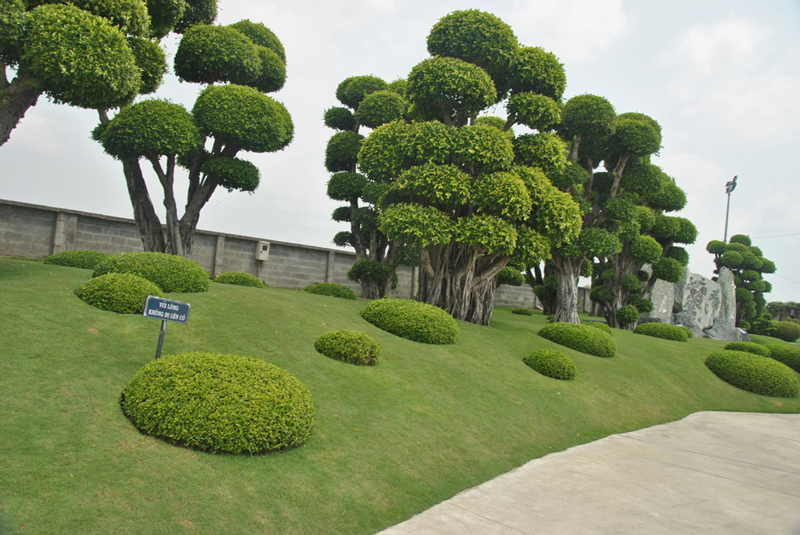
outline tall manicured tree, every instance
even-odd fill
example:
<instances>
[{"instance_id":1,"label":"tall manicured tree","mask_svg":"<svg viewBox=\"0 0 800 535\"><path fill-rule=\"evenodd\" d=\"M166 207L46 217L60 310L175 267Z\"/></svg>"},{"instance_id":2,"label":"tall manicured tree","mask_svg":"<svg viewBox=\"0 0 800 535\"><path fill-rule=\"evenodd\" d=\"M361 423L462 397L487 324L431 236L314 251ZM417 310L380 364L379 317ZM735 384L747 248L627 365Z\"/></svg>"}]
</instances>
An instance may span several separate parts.
<instances>
[{"instance_id":1,"label":"tall manicured tree","mask_svg":"<svg viewBox=\"0 0 800 535\"><path fill-rule=\"evenodd\" d=\"M194 25L186 29L175 57L175 73L184 81L205 84L190 114L182 106L159 100L147 100L125 107L111 120L101 112L101 124L93 134L108 153L122 161L136 220L146 250L165 252L190 258L200 212L218 187L241 191L255 191L261 175L253 164L236 157L240 151L264 153L282 150L293 138L293 126L290 115L283 105L265 94L280 89L285 81L285 53L278 38L262 24L245 20L229 26ZM140 166L141 158L148 160L161 183L166 211L166 230L162 231L161 224L153 209ZM189 183L184 213L179 215L174 191L175 165L187 168ZM213 85L220 82L230 82L226 85ZM210 150L205 147L210 139Z\"/></svg>"},{"instance_id":2,"label":"tall manicured tree","mask_svg":"<svg viewBox=\"0 0 800 535\"><path fill-rule=\"evenodd\" d=\"M363 297L370 299L382 298L389 291L396 276L395 269L404 258L398 242L387 238L378 228L376 205L387 185L371 181L356 170L357 158L363 136L358 132L362 126L373 129L390 122L404 119L409 105L397 90L402 87L402 81L393 82L393 86L374 76L349 77L339 85L336 92L337 98L344 106L327 109L324 116L325 125L337 131L328 142L325 161L326 169L333 174L328 182L327 193L330 198L349 203L334 210L333 220L350 223L350 230L337 233L333 241L338 246L351 246L355 249L357 261L348 273L348 278L361 284Z\"/></svg>"},{"instance_id":3,"label":"tall manicured tree","mask_svg":"<svg viewBox=\"0 0 800 535\"><path fill-rule=\"evenodd\" d=\"M727 244L721 241L715 240L708 243L707 252L714 254L714 261L717 268L714 272L718 274L721 267L725 266L733 272L736 289L736 325L744 329L749 329L752 322L761 317L767 309L767 304L763 294L771 292L771 284L763 279L763 275L774 273L776 268L773 262L763 257L761 249L753 245L748 235L733 235Z\"/></svg>"},{"instance_id":4,"label":"tall manicured tree","mask_svg":"<svg viewBox=\"0 0 800 535\"><path fill-rule=\"evenodd\" d=\"M455 318L489 326L498 274L514 259L531 266L547 256L551 245L564 243L574 238L580 225L578 206L565 194L556 190L540 168L515 164L512 136L490 124L475 124L479 113L510 94L508 119L502 127L507 130L516 123L544 125L557 121L558 102L565 85L564 69L554 56L539 49L519 47L511 28L492 15L475 10L453 12L434 26L428 39L428 50L433 56L414 67L409 75L406 93L414 123L393 122L376 129L363 143L357 165L370 181L389 185L380 202L379 229L390 238L414 245L420 249L419 300L445 309Z\"/></svg>"}]
</instances>

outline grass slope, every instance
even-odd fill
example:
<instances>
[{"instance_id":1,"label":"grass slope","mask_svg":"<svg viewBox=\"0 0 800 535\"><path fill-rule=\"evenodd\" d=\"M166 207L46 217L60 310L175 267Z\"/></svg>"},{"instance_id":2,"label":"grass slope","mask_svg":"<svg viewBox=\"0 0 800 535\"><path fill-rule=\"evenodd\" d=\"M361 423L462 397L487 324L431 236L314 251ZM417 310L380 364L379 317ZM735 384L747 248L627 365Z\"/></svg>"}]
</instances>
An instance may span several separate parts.
<instances>
[{"instance_id":1,"label":"grass slope","mask_svg":"<svg viewBox=\"0 0 800 535\"><path fill-rule=\"evenodd\" d=\"M403 520L459 492L545 454L613 434L675 420L700 410L800 412L799 401L769 398L742 391L722 382L702 364L707 354L725 344L701 338L679 343L613 330L619 347L616 357L606 360L565 349L534 335L546 320L539 314L527 318L496 308L492 329L459 322L461 334L452 346L431 346L400 339L371 326L357 314L367 301L352 301L275 288L261 290L214 283L208 293L167 295L193 305L188 325L168 325L163 354L193 351L223 352L263 358L293 373L310 389L318 407L316 427L305 447L266 456L213 455L175 447L139 433L120 412L119 395L136 370L154 357L160 322L98 310L78 300L72 291L89 277L89 271L0 258L0 341L0 526L13 533L154 534L197 533L220 534L370 534ZM361 330L382 345L381 363L374 367L351 366L325 357L314 350L313 342L321 333L339 329ZM537 375L521 359L536 348L556 348L569 354L579 366L576 380L564 382Z\"/></svg>"}]
</instances>

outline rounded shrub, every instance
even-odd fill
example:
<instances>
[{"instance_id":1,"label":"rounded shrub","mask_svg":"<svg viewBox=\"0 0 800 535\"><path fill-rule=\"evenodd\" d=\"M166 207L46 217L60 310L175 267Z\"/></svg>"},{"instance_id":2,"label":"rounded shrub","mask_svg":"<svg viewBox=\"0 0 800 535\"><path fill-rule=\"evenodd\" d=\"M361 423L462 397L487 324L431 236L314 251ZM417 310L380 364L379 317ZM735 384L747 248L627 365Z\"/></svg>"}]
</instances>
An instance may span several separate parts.
<instances>
[{"instance_id":1,"label":"rounded shrub","mask_svg":"<svg viewBox=\"0 0 800 535\"><path fill-rule=\"evenodd\" d=\"M383 298L372 302L363 308L360 314L365 320L379 328L403 338L418 342L433 344L448 344L453 342L459 333L459 329L455 320L445 311L439 308L428 304L410 300L401 299Z\"/></svg>"},{"instance_id":2,"label":"rounded shrub","mask_svg":"<svg viewBox=\"0 0 800 535\"><path fill-rule=\"evenodd\" d=\"M258 288L266 288L267 286L265 283L256 277L250 274L242 272L228 272L213 278L214 282Z\"/></svg>"},{"instance_id":3,"label":"rounded shrub","mask_svg":"<svg viewBox=\"0 0 800 535\"><path fill-rule=\"evenodd\" d=\"M766 357L770 357L771 353L770 349L764 345L751 342L730 342L724 346L723 350L742 351Z\"/></svg>"},{"instance_id":4,"label":"rounded shrub","mask_svg":"<svg viewBox=\"0 0 800 535\"><path fill-rule=\"evenodd\" d=\"M534 312L530 309L526 308L515 308L511 310L512 315L513 314L519 315L532 316Z\"/></svg>"},{"instance_id":5,"label":"rounded shrub","mask_svg":"<svg viewBox=\"0 0 800 535\"><path fill-rule=\"evenodd\" d=\"M611 327L605 323L598 321L587 321L586 323L582 323L582 325L595 328L607 333L610 335L612 332Z\"/></svg>"},{"instance_id":6,"label":"rounded shrub","mask_svg":"<svg viewBox=\"0 0 800 535\"><path fill-rule=\"evenodd\" d=\"M365 333L348 330L340 330L326 333L322 335L316 340L314 345L316 350L326 356L344 362L359 365L377 365L380 347L376 341Z\"/></svg>"},{"instance_id":7,"label":"rounded shrub","mask_svg":"<svg viewBox=\"0 0 800 535\"><path fill-rule=\"evenodd\" d=\"M281 368L251 357L197 352L163 357L146 365L137 372L122 393L121 406L124 413L141 432L184 446L210 452L247 453L252 454L285 449L300 445L309 438L314 419L315 407L309 391L297 378Z\"/></svg>"},{"instance_id":8,"label":"rounded shrub","mask_svg":"<svg viewBox=\"0 0 800 535\"><path fill-rule=\"evenodd\" d=\"M524 363L539 373L551 378L563 380L569 380L574 379L577 371L577 367L574 361L568 356L564 352L544 349L534 351L527 357L523 359Z\"/></svg>"},{"instance_id":9,"label":"rounded shrub","mask_svg":"<svg viewBox=\"0 0 800 535\"><path fill-rule=\"evenodd\" d=\"M143 312L146 300L149 295L164 297L161 289L153 283L135 275L123 273L111 273L93 278L78 288L74 293L83 301L100 309L125 314L134 314Z\"/></svg>"},{"instance_id":10,"label":"rounded shrub","mask_svg":"<svg viewBox=\"0 0 800 535\"><path fill-rule=\"evenodd\" d=\"M766 346L770 351L770 358L778 361L788 366L798 373L800 373L800 347L778 344L767 344Z\"/></svg>"},{"instance_id":11,"label":"rounded shrub","mask_svg":"<svg viewBox=\"0 0 800 535\"><path fill-rule=\"evenodd\" d=\"M771 324L777 328L774 331L770 333L770 336L776 338L789 342L793 342L800 338L800 325L790 321L778 321Z\"/></svg>"},{"instance_id":12,"label":"rounded shrub","mask_svg":"<svg viewBox=\"0 0 800 535\"><path fill-rule=\"evenodd\" d=\"M306 287L302 290L309 293L319 295L323 295L341 298L354 300L356 297L353 291L349 288L343 285L330 283L318 283Z\"/></svg>"},{"instance_id":13,"label":"rounded shrub","mask_svg":"<svg viewBox=\"0 0 800 535\"><path fill-rule=\"evenodd\" d=\"M58 253L51 255L44 260L45 264L57 265L62 266L95 270L96 266L110 257L111 255L99 251L83 250L73 250Z\"/></svg>"},{"instance_id":14,"label":"rounded shrub","mask_svg":"<svg viewBox=\"0 0 800 535\"><path fill-rule=\"evenodd\" d=\"M636 334L640 334L660 338L667 340L686 342L688 338L686 328L669 324L661 323L646 323L637 326L633 332Z\"/></svg>"},{"instance_id":15,"label":"rounded shrub","mask_svg":"<svg viewBox=\"0 0 800 535\"><path fill-rule=\"evenodd\" d=\"M693 332L690 328L683 326L681 326L679 327L685 331L687 335L687 339L692 339L694 335Z\"/></svg>"},{"instance_id":16,"label":"rounded shrub","mask_svg":"<svg viewBox=\"0 0 800 535\"><path fill-rule=\"evenodd\" d=\"M635 324L639 319L640 315L638 309L632 305L627 305L617 310L617 319L621 325L626 326Z\"/></svg>"},{"instance_id":17,"label":"rounded shrub","mask_svg":"<svg viewBox=\"0 0 800 535\"><path fill-rule=\"evenodd\" d=\"M97 266L94 272L94 277L110 273L127 273L139 276L152 282L158 286L166 293L194 293L208 291L210 278L207 272L197 263L179 256L161 253L147 252L139 253L123 253L111 257Z\"/></svg>"},{"instance_id":18,"label":"rounded shrub","mask_svg":"<svg viewBox=\"0 0 800 535\"><path fill-rule=\"evenodd\" d=\"M613 357L617 348L616 342L611 335L596 328L568 323L557 322L546 325L538 331L538 335L555 343L585 353L600 357Z\"/></svg>"},{"instance_id":19,"label":"rounded shrub","mask_svg":"<svg viewBox=\"0 0 800 535\"><path fill-rule=\"evenodd\" d=\"M792 370L784 364L775 360L750 353L741 351L719 350L711 353L705 360L705 365L722 380L736 387L758 394L779 397L797 397L800 392L800 380Z\"/></svg>"}]
</instances>

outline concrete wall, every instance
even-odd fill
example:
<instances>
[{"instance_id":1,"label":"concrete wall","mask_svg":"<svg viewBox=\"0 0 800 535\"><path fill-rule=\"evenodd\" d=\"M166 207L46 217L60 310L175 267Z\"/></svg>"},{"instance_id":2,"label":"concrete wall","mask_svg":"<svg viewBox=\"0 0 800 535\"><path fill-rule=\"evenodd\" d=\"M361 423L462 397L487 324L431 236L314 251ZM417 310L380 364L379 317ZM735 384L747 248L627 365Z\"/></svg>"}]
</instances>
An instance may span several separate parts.
<instances>
[{"instance_id":1,"label":"concrete wall","mask_svg":"<svg viewBox=\"0 0 800 535\"><path fill-rule=\"evenodd\" d=\"M320 282L329 282L346 285L360 296L361 286L346 279L346 273L355 261L355 254L347 251L295 244L266 239L198 230L195 239L193 259L215 276L229 271L239 271L256 275L268 285L296 289ZM142 251L141 240L133 220L71 210L0 200L0 255L30 258L45 258L51 254L67 250L85 249L101 251L113 254ZM539 306L536 298L529 286L514 287L503 285L495 291L495 305L532 308ZM401 265L398 269L398 285L391 295L401 298L413 297L417 279L416 269ZM270 242L268 261L255 260L256 251L262 241ZM588 289L580 288L580 312L589 311Z\"/></svg>"}]
</instances>

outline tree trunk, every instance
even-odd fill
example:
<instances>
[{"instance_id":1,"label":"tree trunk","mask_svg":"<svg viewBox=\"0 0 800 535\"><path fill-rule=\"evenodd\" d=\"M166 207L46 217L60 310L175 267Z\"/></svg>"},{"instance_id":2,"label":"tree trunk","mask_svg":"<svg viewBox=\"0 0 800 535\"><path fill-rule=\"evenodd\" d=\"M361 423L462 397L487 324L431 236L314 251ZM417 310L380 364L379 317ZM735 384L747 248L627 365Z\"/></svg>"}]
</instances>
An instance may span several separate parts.
<instances>
[{"instance_id":1,"label":"tree trunk","mask_svg":"<svg viewBox=\"0 0 800 535\"><path fill-rule=\"evenodd\" d=\"M484 255L470 247L451 242L446 245L437 245L421 251L421 263L418 300L444 309L454 318L489 327L493 310L493 298L496 285L496 275L511 261L509 256Z\"/></svg>"},{"instance_id":2,"label":"tree trunk","mask_svg":"<svg viewBox=\"0 0 800 535\"><path fill-rule=\"evenodd\" d=\"M577 305L578 301L578 285L582 264L583 266L584 255L577 257L571 257L563 256L556 251L554 253L551 261L556 270L558 281L557 295L554 321L580 324Z\"/></svg>"},{"instance_id":3,"label":"tree trunk","mask_svg":"<svg viewBox=\"0 0 800 535\"><path fill-rule=\"evenodd\" d=\"M28 73L18 74L8 85L5 75L5 64L0 62L2 69L0 81L0 147L8 141L11 131L15 128L29 108L35 105L42 92L37 88L36 79Z\"/></svg>"},{"instance_id":4,"label":"tree trunk","mask_svg":"<svg viewBox=\"0 0 800 535\"><path fill-rule=\"evenodd\" d=\"M126 158L123 162L123 169L134 214L134 219L140 234L144 251L149 252L166 252L166 245L162 225L155 211L146 186L138 160Z\"/></svg>"}]
</instances>

